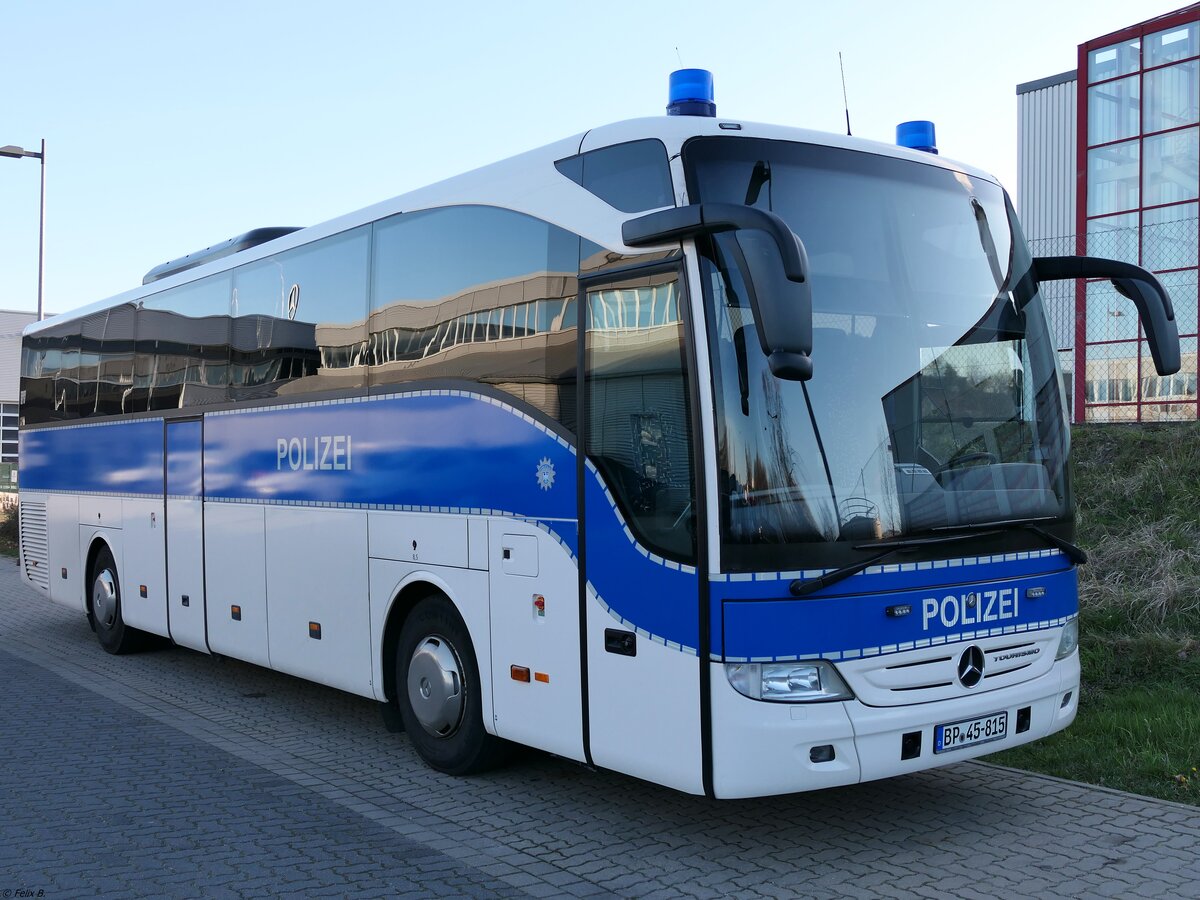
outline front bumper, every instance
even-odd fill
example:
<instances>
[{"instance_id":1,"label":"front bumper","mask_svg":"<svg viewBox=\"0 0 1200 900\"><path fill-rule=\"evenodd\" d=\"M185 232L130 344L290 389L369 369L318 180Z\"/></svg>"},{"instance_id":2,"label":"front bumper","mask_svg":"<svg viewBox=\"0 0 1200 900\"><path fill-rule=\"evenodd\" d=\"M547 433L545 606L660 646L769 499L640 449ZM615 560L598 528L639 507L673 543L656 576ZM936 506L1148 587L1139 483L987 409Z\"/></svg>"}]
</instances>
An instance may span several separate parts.
<instances>
[{"instance_id":1,"label":"front bumper","mask_svg":"<svg viewBox=\"0 0 1200 900\"><path fill-rule=\"evenodd\" d=\"M729 685L722 663L711 663L713 718L713 782L717 798L740 798L789 793L867 781L945 765L1031 742L1066 727L1074 720L1078 702L1080 671L1078 652L1055 663L1047 673L1020 684L941 701L903 706L873 707L854 701L813 704L766 703L745 698ZM933 753L935 726L1004 710L1010 714L1007 738L940 754ZM827 762L812 762L812 748L831 744L834 757ZM1018 712L1028 708L1028 729L1017 734ZM920 734L918 754L905 758L912 750L914 732Z\"/></svg>"}]
</instances>

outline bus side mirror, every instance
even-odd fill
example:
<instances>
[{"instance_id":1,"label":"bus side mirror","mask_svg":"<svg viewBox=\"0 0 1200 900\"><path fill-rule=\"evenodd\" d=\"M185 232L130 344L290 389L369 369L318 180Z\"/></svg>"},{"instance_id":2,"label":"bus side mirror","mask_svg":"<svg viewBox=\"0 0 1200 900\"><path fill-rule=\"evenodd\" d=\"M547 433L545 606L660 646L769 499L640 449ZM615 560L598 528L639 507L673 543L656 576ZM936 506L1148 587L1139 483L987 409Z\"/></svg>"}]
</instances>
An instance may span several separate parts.
<instances>
[{"instance_id":1,"label":"bus side mirror","mask_svg":"<svg viewBox=\"0 0 1200 900\"><path fill-rule=\"evenodd\" d=\"M1038 257L1033 260L1034 275L1039 282L1053 280L1085 278L1109 278L1116 290L1134 303L1146 332L1156 371L1160 375L1170 375L1179 371L1181 362L1178 327L1170 298L1165 288L1154 275L1142 267L1121 261L1086 256L1066 256L1062 257Z\"/></svg>"},{"instance_id":2,"label":"bus side mirror","mask_svg":"<svg viewBox=\"0 0 1200 900\"><path fill-rule=\"evenodd\" d=\"M812 377L812 307L807 257L803 244L780 217L770 212L735 204L712 203L691 205L664 210L626 221L622 229L623 242L632 247L650 246L691 237L734 231L736 264L742 269L748 288L761 348L774 376L790 380L806 380Z\"/></svg>"},{"instance_id":3,"label":"bus side mirror","mask_svg":"<svg viewBox=\"0 0 1200 900\"><path fill-rule=\"evenodd\" d=\"M774 240L766 232L756 229L737 230L734 236L742 259L761 347L773 375L781 379L805 381L812 377L812 313L811 286L808 280L794 281L787 276ZM789 230L788 234L796 241L807 273L807 258L802 244Z\"/></svg>"}]
</instances>

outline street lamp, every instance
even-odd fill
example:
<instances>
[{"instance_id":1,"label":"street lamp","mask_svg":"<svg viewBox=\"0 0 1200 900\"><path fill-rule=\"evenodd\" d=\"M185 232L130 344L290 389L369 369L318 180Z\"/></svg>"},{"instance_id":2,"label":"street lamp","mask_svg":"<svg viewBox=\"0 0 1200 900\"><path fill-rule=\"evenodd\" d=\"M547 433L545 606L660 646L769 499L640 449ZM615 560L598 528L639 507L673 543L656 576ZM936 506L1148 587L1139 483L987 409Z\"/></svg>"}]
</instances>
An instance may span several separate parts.
<instances>
[{"instance_id":1,"label":"street lamp","mask_svg":"<svg viewBox=\"0 0 1200 900\"><path fill-rule=\"evenodd\" d=\"M45 194L45 140L41 139L41 152L29 151L14 145L7 145L0 148L0 156L14 158L28 157L39 159L41 166L41 183L39 229L39 255L37 316L39 321L44 318L43 297L44 255Z\"/></svg>"}]
</instances>

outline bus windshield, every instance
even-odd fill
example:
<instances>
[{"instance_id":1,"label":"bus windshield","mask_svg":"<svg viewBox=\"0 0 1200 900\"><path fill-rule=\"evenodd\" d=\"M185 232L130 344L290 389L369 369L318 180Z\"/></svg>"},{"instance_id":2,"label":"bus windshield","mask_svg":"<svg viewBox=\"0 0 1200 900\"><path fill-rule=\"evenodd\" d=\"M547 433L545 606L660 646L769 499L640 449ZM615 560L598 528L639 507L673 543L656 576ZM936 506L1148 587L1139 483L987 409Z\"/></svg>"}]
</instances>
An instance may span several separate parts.
<instances>
[{"instance_id":1,"label":"bus windshield","mask_svg":"<svg viewBox=\"0 0 1200 900\"><path fill-rule=\"evenodd\" d=\"M1023 236L1004 192L994 183L947 168L860 152L788 142L702 137L687 144L684 155L692 201L748 204L780 214L806 246L811 268L814 374L808 382L780 380L771 375L760 346L735 241L726 233L701 244L715 398L723 557L726 569L791 569L829 564L831 543L845 550L867 542L1003 522L1063 519L1071 509L1065 464L1069 435L1057 362Z\"/></svg>"}]
</instances>

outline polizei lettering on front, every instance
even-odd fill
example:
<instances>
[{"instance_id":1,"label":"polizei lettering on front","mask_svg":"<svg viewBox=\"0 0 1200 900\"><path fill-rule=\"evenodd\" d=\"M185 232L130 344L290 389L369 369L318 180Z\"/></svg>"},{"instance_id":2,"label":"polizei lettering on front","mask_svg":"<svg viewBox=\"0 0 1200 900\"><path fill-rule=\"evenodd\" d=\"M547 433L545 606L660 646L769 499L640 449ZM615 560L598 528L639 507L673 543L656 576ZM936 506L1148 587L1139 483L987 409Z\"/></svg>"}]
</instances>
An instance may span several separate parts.
<instances>
[{"instance_id":1,"label":"polizei lettering on front","mask_svg":"<svg viewBox=\"0 0 1200 900\"><path fill-rule=\"evenodd\" d=\"M277 470L281 471L287 468L294 471L309 470L352 470L352 437L348 434L318 435L300 437L276 438Z\"/></svg>"},{"instance_id":2,"label":"polizei lettering on front","mask_svg":"<svg viewBox=\"0 0 1200 900\"><path fill-rule=\"evenodd\" d=\"M922 600L922 629L928 631L931 623L938 622L945 628L954 628L970 625L1016 619L1019 614L1019 591L1014 587L992 590L980 590L957 594L947 594L941 597L927 597Z\"/></svg>"}]
</instances>

